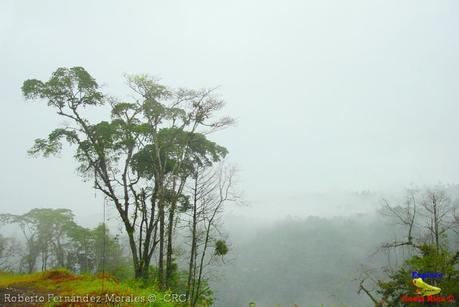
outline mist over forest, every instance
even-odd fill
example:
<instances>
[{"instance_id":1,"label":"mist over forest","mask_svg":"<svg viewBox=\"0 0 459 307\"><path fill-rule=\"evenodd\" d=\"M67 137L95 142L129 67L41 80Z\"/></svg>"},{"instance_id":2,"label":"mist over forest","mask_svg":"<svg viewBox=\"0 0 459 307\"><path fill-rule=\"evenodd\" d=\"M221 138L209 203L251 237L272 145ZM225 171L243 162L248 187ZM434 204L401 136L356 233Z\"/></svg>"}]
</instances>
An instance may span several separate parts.
<instances>
[{"instance_id":1,"label":"mist over forest","mask_svg":"<svg viewBox=\"0 0 459 307\"><path fill-rule=\"evenodd\" d=\"M0 5L1 160L0 185L0 306L23 306L25 297L40 306L68 306L68 300L94 299L103 305L173 307L292 307L338 306L343 307L456 306L459 300L459 144L457 140L459 105L459 2L455 0L356 0L222 1L208 0L159 2L146 0L122 1L1 0ZM89 302L72 301L83 306Z\"/></svg>"},{"instance_id":2,"label":"mist over forest","mask_svg":"<svg viewBox=\"0 0 459 307\"><path fill-rule=\"evenodd\" d=\"M391 199L381 197L368 191L342 196L343 203L352 202L354 211L349 210L346 215L322 216L282 216L267 222L250 216L230 213L225 214L222 231L227 240L230 252L222 260L211 267L206 276L215 296L214 306L243 306L250 302L256 302L261 306L308 306L312 301L331 306L370 306L368 297L359 290L359 284L366 273L370 271L374 279L387 280L389 272L401 266L404 260L416 254L411 248L404 248L397 250L388 248L385 244L392 242L401 242L407 235L407 228L396 216L387 214L387 204L392 203L398 211L409 202L410 193L415 193L420 197L425 197L428 187L392 195ZM116 236L109 235L108 240L113 247L107 249L108 261L105 269L112 272L120 278L129 278L129 254L126 239L116 222L112 221L109 228ZM21 266L8 250L9 240L16 243L14 255L25 254L20 246L24 241L12 227L7 227L2 230L11 235L8 239L2 235L2 267L21 271ZM459 207L459 186L437 186L431 190L448 194L447 204L456 211ZM187 248L186 233L178 234L178 255ZM459 246L459 239L455 232L447 232L453 239L449 241L449 248L455 251ZM101 257L101 225L93 231L99 236L95 244L99 254L96 258ZM251 206L244 204L235 208L240 211L249 210ZM186 261L177 261L182 270L186 268ZM371 204L372 212L367 209Z\"/></svg>"},{"instance_id":3,"label":"mist over forest","mask_svg":"<svg viewBox=\"0 0 459 307\"><path fill-rule=\"evenodd\" d=\"M307 306L312 302L319 302L332 306L370 306L367 296L363 293L358 294L360 281L365 272L371 271L374 278L387 279L387 272L399 266L403 260L415 254L410 249L392 250L384 248L385 243L401 240L407 236L407 230L395 216L386 215L385 207L386 201L398 206L406 204L408 192L392 194L391 198L383 198L383 195L366 192L340 196L349 209L348 214L329 216L287 216L266 225L262 220L239 217L228 217L226 224L233 250L228 259L226 265L216 270L214 286L216 290L216 306L242 306L245 302L254 301L263 306L294 306ZM459 188L455 186L442 187L451 198L451 202L457 210L459 203ZM450 232L453 238L450 242L452 250L459 248L459 238L456 233ZM370 206L374 211L367 211Z\"/></svg>"}]
</instances>

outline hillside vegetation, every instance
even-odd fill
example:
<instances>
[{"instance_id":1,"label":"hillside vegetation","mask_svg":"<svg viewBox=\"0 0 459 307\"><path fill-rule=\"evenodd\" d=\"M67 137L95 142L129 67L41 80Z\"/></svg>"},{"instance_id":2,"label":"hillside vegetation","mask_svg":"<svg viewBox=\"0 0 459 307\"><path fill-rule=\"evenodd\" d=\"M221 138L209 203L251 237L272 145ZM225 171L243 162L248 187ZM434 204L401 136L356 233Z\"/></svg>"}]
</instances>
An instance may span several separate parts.
<instances>
[{"instance_id":1,"label":"hillside vegetation","mask_svg":"<svg viewBox=\"0 0 459 307\"><path fill-rule=\"evenodd\" d=\"M17 306L30 306L33 304L43 306L93 306L91 305L131 306L174 307L184 305L179 302L180 297L168 291L161 292L154 287L147 287L135 282L120 282L107 274L89 275L76 275L64 269L55 270L28 274L17 274L2 272L0 274L0 291L2 294L2 303L8 303Z\"/></svg>"}]
</instances>

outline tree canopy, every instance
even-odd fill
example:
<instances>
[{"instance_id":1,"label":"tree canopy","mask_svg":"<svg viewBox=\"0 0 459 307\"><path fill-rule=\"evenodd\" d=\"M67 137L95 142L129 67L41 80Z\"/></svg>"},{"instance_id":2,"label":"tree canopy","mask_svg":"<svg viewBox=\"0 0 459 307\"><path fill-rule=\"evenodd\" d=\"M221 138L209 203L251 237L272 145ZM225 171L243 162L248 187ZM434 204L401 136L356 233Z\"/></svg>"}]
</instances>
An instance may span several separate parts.
<instances>
[{"instance_id":1,"label":"tree canopy","mask_svg":"<svg viewBox=\"0 0 459 307\"><path fill-rule=\"evenodd\" d=\"M115 207L124 225L129 241L136 277L147 278L152 257L156 252L158 256L157 268L160 285L165 289L173 273L174 263L174 235L179 215L188 207L190 195L185 195L184 186L200 167L210 167L224 159L228 152L226 148L209 139L210 134L233 123L231 118L218 116L225 103L214 94L214 89L193 90L181 88L176 90L163 85L147 75L126 75L127 84L136 97L131 101L120 101L103 93L94 78L82 67L67 68L58 68L47 81L32 79L24 81L22 88L23 95L27 100L44 101L61 117L67 119L67 124L51 131L47 137L37 139L28 153L47 157L60 152L65 144L73 146L75 159L78 163L78 171L86 179L94 180L94 187L101 191ZM92 123L86 115L87 109L107 106L111 110L106 119Z\"/></svg>"}]
</instances>

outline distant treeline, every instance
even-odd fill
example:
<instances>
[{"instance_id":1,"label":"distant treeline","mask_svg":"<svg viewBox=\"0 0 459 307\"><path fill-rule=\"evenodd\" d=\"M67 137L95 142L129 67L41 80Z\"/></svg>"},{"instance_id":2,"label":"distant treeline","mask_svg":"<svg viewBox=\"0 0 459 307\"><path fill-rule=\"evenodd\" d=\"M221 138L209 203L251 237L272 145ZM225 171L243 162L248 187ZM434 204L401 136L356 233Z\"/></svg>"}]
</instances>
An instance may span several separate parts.
<instances>
[{"instance_id":1,"label":"distant treeline","mask_svg":"<svg viewBox=\"0 0 459 307\"><path fill-rule=\"evenodd\" d=\"M1 237L0 253L3 260L1 269L5 270L29 273L57 268L66 268L76 273L87 273L108 272L120 278L128 278L132 273L132 269L129 265L129 260L124 253L117 237L111 235L107 227L103 224L91 229L80 226L74 220L74 215L70 209L53 209L41 208L32 210L22 215L0 214L0 221L4 224L15 224L20 230L20 237L16 238Z\"/></svg>"}]
</instances>

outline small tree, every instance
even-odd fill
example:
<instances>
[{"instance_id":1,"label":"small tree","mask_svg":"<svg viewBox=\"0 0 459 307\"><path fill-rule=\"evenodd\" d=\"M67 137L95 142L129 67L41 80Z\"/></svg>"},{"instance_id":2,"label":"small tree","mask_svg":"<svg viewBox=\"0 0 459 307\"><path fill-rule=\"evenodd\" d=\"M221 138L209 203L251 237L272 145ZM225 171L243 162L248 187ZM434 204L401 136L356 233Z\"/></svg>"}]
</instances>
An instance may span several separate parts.
<instances>
[{"instance_id":1,"label":"small tree","mask_svg":"<svg viewBox=\"0 0 459 307\"><path fill-rule=\"evenodd\" d=\"M221 225L220 221L224 207L228 202L237 201L239 197L235 192L233 182L235 173L235 169L227 166L223 163L213 167L204 167L197 169L193 178L194 182L190 187L192 198L187 209L189 216L188 222L190 230L191 238L188 266L188 277L186 293L191 306L197 306L199 300L205 300L210 298L207 287L206 267L216 259L222 259L228 252L228 247L225 241L221 237L221 233L219 227ZM213 249L213 253L208 250Z\"/></svg>"},{"instance_id":2,"label":"small tree","mask_svg":"<svg viewBox=\"0 0 459 307\"><path fill-rule=\"evenodd\" d=\"M416 290L412 284L411 273L415 271L420 272L440 272L444 274L444 278L428 280L431 284L442 288L442 293L458 296L459 272L457 268L459 256L459 251L451 250L447 234L456 231L458 226L455 222L455 209L445 190L438 188L421 193L414 191L409 191L406 202L403 206L392 206L387 200L381 213L404 228L406 232L406 238L385 243L381 246L381 250L386 251L405 249L410 256L402 260L402 264L394 268L389 265L384 268L388 279L373 282L373 286L368 286L368 281L373 279L367 274L360 280L359 291L363 291L378 306L383 306L381 302L385 302L389 306L412 306L401 302L400 298L401 294L414 295Z\"/></svg>"}]
</instances>

